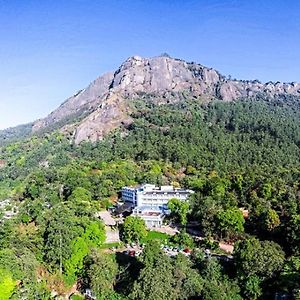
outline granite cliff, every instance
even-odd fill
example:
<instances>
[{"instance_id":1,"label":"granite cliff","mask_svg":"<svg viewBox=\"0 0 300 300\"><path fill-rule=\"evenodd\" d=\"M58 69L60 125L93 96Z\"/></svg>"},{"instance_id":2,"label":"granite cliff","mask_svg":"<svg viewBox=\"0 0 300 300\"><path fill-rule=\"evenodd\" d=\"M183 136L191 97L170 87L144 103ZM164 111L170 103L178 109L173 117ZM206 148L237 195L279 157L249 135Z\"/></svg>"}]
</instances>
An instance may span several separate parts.
<instances>
[{"instance_id":1,"label":"granite cliff","mask_svg":"<svg viewBox=\"0 0 300 300\"><path fill-rule=\"evenodd\" d=\"M75 142L79 143L86 140L95 141L100 139L114 129L122 125L131 123L130 113L131 111L130 100L137 99L142 99L156 103L162 103L175 102L186 99L201 98L205 100L218 99L225 101L231 101L262 96L272 99L289 96L300 97L300 83L283 83L277 82L261 83L256 80L247 81L228 79L217 71L199 64L187 62L167 56L161 56L150 58L135 56L128 59L113 73L108 73L98 78L85 89L80 91L68 99L58 108L45 118L35 122L32 128L33 132L37 132L55 124L65 130L71 131L74 136ZM75 121L63 122L71 119L75 116L79 117Z\"/></svg>"}]
</instances>

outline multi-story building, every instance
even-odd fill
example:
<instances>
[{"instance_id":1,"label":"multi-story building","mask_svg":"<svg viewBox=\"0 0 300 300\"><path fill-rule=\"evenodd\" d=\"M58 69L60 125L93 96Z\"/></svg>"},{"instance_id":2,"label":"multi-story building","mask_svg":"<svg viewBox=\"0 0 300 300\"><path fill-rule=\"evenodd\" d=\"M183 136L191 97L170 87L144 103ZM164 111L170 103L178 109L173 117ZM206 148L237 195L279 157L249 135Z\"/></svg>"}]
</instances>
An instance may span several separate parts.
<instances>
[{"instance_id":1,"label":"multi-story building","mask_svg":"<svg viewBox=\"0 0 300 300\"><path fill-rule=\"evenodd\" d=\"M139 216L144 219L148 227L160 227L162 224L163 218L168 212L168 203L172 198L176 198L180 200L185 201L188 197L193 191L185 189L177 188L172 187L174 186L165 186L157 187L151 184L146 184L136 187L126 187L122 188L122 200L126 203L130 203L133 209L133 214Z\"/></svg>"},{"instance_id":2,"label":"multi-story building","mask_svg":"<svg viewBox=\"0 0 300 300\"><path fill-rule=\"evenodd\" d=\"M163 220L165 216L165 214L158 210L155 210L148 207L135 207L132 212L132 215L142 218L145 222L146 226L149 228L157 227L161 227L163 223Z\"/></svg>"},{"instance_id":3,"label":"multi-story building","mask_svg":"<svg viewBox=\"0 0 300 300\"><path fill-rule=\"evenodd\" d=\"M131 203L133 207L142 207L144 206L159 210L163 212L163 211L167 210L167 205L170 199L175 198L180 200L185 201L188 197L193 191L185 189L177 188L172 187L174 186L165 186L157 187L151 184L147 184L136 187L126 187L122 188L122 201Z\"/></svg>"}]
</instances>

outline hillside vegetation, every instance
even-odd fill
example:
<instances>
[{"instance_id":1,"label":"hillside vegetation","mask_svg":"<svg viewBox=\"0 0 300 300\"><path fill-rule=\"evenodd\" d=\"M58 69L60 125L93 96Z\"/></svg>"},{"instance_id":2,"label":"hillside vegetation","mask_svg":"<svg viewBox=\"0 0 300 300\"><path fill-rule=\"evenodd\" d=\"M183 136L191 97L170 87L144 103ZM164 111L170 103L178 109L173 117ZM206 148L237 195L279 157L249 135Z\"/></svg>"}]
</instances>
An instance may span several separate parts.
<instances>
[{"instance_id":1,"label":"hillside vegetation","mask_svg":"<svg viewBox=\"0 0 300 300\"><path fill-rule=\"evenodd\" d=\"M2 146L4 145L23 138L28 137L31 133L32 124L23 124L25 125L21 125L3 130L0 130L0 146Z\"/></svg>"},{"instance_id":2,"label":"hillside vegetation","mask_svg":"<svg viewBox=\"0 0 300 300\"><path fill-rule=\"evenodd\" d=\"M197 100L181 101L174 104L155 105L146 101L133 101L132 125L124 125L96 143L84 142L75 146L72 135L67 136L58 131L51 132L14 141L0 148L0 159L3 163L0 172L0 200L10 199L10 208L17 212L13 218L3 221L0 227L0 290L13 299L51 299L50 291L54 291L59 295L66 294L77 281L79 288L92 287L100 299L273 299L275 293L288 293L297 299L300 295L300 117L299 102L292 99L269 101L258 99L233 102L214 101L206 104ZM207 242L211 239L231 241L237 241L232 263L221 263L214 259L205 259L202 252L196 253L190 260L180 255L175 259L168 258L153 241L146 248L141 258L128 260L102 251L105 236L104 227L94 216L96 211L112 205L117 198L121 187L145 182L156 184L171 184L193 189L196 193L191 197L188 221L195 221ZM243 220L239 208L249 209L249 217Z\"/></svg>"}]
</instances>

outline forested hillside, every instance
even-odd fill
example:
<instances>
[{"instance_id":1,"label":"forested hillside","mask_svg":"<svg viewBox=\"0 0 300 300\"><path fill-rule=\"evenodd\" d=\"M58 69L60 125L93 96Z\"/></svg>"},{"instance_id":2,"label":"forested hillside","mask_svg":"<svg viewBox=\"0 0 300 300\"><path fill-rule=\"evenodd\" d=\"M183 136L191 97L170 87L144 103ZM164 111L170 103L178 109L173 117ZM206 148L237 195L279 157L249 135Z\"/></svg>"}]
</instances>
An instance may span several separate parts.
<instances>
[{"instance_id":1,"label":"forested hillside","mask_svg":"<svg viewBox=\"0 0 300 300\"><path fill-rule=\"evenodd\" d=\"M0 146L2 146L8 143L27 137L31 134L32 124L23 124L25 125L21 125L3 130L0 130Z\"/></svg>"},{"instance_id":2,"label":"forested hillside","mask_svg":"<svg viewBox=\"0 0 300 300\"><path fill-rule=\"evenodd\" d=\"M52 299L51 291L59 295L67 294L76 282L79 292L90 286L100 299L273 299L276 293L285 293L293 299L300 299L300 116L299 102L292 98L282 100L251 99L233 102L213 101L208 103L196 99L169 104L155 105L151 102L134 100L131 115L133 122L116 129L103 139L95 143L85 142L75 146L72 135L68 136L59 131L50 132L12 142L0 148L0 200L9 199L9 204L1 209L4 217L9 211L13 217L2 219L0 227L0 299ZM95 212L113 205L122 187L146 182L156 184L169 184L190 188L196 192L191 198L187 218L189 222L194 221L198 230L203 233L204 241L190 259L180 255L175 259L165 256L156 242L147 243L141 258L127 258L103 251L105 236L103 224L95 217ZM214 246L209 244L213 240L235 241L234 260L226 261L205 258L202 249ZM177 239L184 245L193 244L182 230ZM240 208L250 211L246 219L241 216Z\"/></svg>"}]
</instances>

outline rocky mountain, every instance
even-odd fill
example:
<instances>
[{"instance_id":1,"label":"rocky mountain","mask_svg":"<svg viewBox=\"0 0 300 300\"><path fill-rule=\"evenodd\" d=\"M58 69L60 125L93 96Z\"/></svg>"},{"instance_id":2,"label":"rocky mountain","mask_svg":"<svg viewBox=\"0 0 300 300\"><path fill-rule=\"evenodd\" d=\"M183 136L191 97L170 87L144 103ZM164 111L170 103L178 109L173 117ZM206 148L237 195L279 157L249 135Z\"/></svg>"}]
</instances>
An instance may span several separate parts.
<instances>
[{"instance_id":1,"label":"rocky mountain","mask_svg":"<svg viewBox=\"0 0 300 300\"><path fill-rule=\"evenodd\" d=\"M176 102L184 99L201 98L205 100L217 99L228 101L263 96L272 99L289 95L300 97L300 83L283 83L277 82L261 83L257 80L247 81L228 79L215 70L196 63L190 63L164 55L151 58L144 58L137 56L130 57L113 73L108 73L98 78L85 89L80 91L68 99L58 108L45 118L37 121L33 124L32 131L37 132L54 126L73 133L76 144L86 140L95 141L100 139L112 130L122 125L131 123L130 113L132 109L130 105L130 99L142 99L156 103Z\"/></svg>"}]
</instances>

